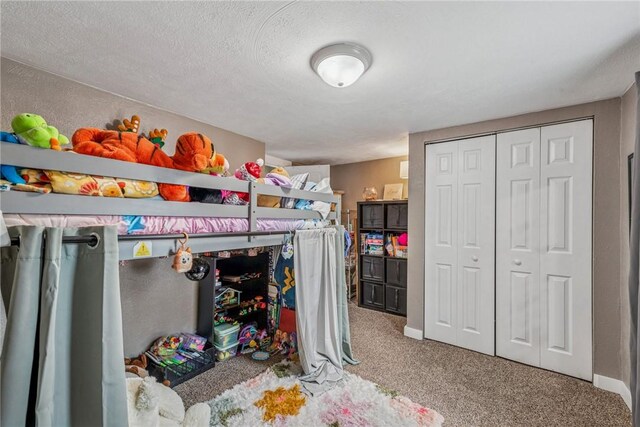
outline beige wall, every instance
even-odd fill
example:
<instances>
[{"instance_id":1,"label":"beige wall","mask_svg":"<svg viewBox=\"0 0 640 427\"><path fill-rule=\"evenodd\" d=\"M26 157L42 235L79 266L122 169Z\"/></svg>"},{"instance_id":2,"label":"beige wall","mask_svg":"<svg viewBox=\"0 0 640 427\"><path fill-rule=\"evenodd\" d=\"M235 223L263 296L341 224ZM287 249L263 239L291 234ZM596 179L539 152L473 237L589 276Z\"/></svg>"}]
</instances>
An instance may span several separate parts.
<instances>
[{"instance_id":1,"label":"beige wall","mask_svg":"<svg viewBox=\"0 0 640 427\"><path fill-rule=\"evenodd\" d=\"M141 130L146 133L153 128L166 128L169 132L166 143L163 150L170 155L174 154L175 142L181 134L191 131L200 132L210 137L218 151L227 157L233 171L244 162L265 156L265 148L262 142L176 114L155 108L139 102L93 88L19 63L2 57L0 65L1 97L0 109L1 113L0 129L10 130L10 122L14 115L25 112L30 112L44 116L45 120L70 138L76 129L82 127L94 127L103 128L113 125L114 120L129 118L134 114L141 116Z\"/></svg>"},{"instance_id":2,"label":"beige wall","mask_svg":"<svg viewBox=\"0 0 640 427\"><path fill-rule=\"evenodd\" d=\"M620 290L620 208L620 146L620 98L477 123L411 134L409 146L410 174L409 183L409 231L412 241L412 253L409 259L408 308L407 327L423 331L424 269L424 145L429 142L574 119L594 117L594 198L593 263L594 373L617 379L622 378L619 350L621 341Z\"/></svg>"},{"instance_id":3,"label":"beige wall","mask_svg":"<svg viewBox=\"0 0 640 427\"><path fill-rule=\"evenodd\" d=\"M629 388L630 380L630 351L629 346L630 324L630 315L628 285L629 257L629 233L628 172L627 161L628 155L634 152L634 147L636 135L636 122L638 118L637 105L637 90L635 83L623 96L621 102L621 137L620 160L620 200L621 204L620 215L620 306L621 326L620 331L620 354L621 378Z\"/></svg>"},{"instance_id":4,"label":"beige wall","mask_svg":"<svg viewBox=\"0 0 640 427\"><path fill-rule=\"evenodd\" d=\"M408 180L399 178L400 166L400 161L407 160L407 156L396 157L355 163L331 166L330 171L332 189L345 191L342 202L342 207L343 211L350 209L356 209L358 201L362 201L362 194L364 187L374 186L377 190L379 199L382 199L385 184L391 184L402 183L404 186L404 198L408 193Z\"/></svg>"},{"instance_id":5,"label":"beige wall","mask_svg":"<svg viewBox=\"0 0 640 427\"><path fill-rule=\"evenodd\" d=\"M246 161L265 156L264 143L200 122L109 93L3 58L1 62L0 93L1 129L9 131L11 118L18 113L30 112L42 115L48 122L70 138L76 128L87 126L104 128L115 120L137 114L141 117L141 129L146 132L155 127L168 129L169 133L164 150L172 156L177 137L188 131L197 131L210 136L218 151L228 157L232 170ZM136 355L145 349L159 335L182 331L196 331L196 314L197 286L180 274L176 274L170 267L171 259L155 259L140 261L130 261L120 268L121 295L123 306L124 349L127 355Z\"/></svg>"}]
</instances>

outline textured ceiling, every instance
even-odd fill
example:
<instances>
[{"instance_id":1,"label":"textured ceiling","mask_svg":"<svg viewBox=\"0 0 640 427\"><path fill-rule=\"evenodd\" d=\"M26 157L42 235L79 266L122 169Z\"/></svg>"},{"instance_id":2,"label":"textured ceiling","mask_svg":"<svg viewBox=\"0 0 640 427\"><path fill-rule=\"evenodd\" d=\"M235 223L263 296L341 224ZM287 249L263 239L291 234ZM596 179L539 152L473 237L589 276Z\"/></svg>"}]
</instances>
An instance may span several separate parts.
<instances>
[{"instance_id":1,"label":"textured ceiling","mask_svg":"<svg viewBox=\"0 0 640 427\"><path fill-rule=\"evenodd\" d=\"M109 91L267 142L268 153L289 160L313 163L344 163L406 154L408 133L619 96L633 81L633 73L640 68L640 2L558 3L295 2L291 3L271 2L1 2L1 55ZM354 41L364 45L373 53L373 66L355 85L344 89L332 88L321 81L309 68L309 58L319 47L339 41Z\"/></svg>"}]
</instances>

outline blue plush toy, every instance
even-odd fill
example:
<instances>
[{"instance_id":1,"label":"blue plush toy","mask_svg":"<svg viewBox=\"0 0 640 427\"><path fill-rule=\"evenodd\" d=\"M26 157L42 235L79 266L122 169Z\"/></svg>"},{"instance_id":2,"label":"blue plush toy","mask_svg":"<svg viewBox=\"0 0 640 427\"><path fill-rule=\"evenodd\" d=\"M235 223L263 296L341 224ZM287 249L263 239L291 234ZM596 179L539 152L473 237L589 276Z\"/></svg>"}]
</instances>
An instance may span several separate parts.
<instances>
[{"instance_id":1,"label":"blue plush toy","mask_svg":"<svg viewBox=\"0 0 640 427\"><path fill-rule=\"evenodd\" d=\"M15 166L7 165L0 165L0 172L2 177L8 181L14 184L26 184L26 181L19 175ZM0 141L12 143L19 144L19 141L15 135L11 133L5 132L0 132Z\"/></svg>"}]
</instances>

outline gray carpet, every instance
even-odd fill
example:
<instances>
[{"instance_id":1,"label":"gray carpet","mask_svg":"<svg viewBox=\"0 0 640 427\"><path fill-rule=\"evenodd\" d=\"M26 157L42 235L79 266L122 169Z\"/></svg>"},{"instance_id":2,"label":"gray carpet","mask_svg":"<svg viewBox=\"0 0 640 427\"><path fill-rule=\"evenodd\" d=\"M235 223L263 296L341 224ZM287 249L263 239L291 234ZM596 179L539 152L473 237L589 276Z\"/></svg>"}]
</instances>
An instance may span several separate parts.
<instances>
[{"instance_id":1,"label":"gray carpet","mask_svg":"<svg viewBox=\"0 0 640 427\"><path fill-rule=\"evenodd\" d=\"M359 308L353 305L350 309L351 325L354 354L362 363L357 366L350 366L348 370L364 378L395 390L416 402L440 412L445 418L445 426L485 425L490 426L631 426L630 412L618 395L595 388L590 383L494 357L431 341L417 341L403 336L404 318ZM196 402L207 401L234 385L257 375L277 360L257 362L247 357L239 357L220 363L212 370L176 387L187 407Z\"/></svg>"}]
</instances>

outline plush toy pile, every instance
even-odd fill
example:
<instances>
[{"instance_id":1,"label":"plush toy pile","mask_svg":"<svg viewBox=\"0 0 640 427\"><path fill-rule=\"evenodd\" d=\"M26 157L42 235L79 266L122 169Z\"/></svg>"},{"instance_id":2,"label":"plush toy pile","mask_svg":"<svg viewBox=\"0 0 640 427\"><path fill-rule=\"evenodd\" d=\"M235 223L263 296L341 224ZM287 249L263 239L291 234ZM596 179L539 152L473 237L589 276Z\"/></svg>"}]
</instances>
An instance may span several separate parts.
<instances>
[{"instance_id":1,"label":"plush toy pile","mask_svg":"<svg viewBox=\"0 0 640 427\"><path fill-rule=\"evenodd\" d=\"M153 128L147 135L140 133L141 118L134 114L130 119L125 118L115 131L88 127L77 129L71 139L73 152L86 155L224 177L228 174L229 164L226 158L215 150L215 146L205 134L189 132L177 137L174 154L170 156L162 150L168 133L166 129ZM10 165L1 165L3 189L98 196L134 198L147 198L159 195L167 201L244 205L249 204L249 194L245 193L161 183L79 174L50 170L41 171L17 168ZM58 150L71 142L54 127L49 125L41 116L30 113L22 113L12 119L12 132L0 132L0 141L18 144L27 144L34 147ZM258 159L243 164L233 175L236 179L287 188L300 188L284 168L275 168L262 177L264 160ZM278 196L258 194L258 206L276 208L286 201L285 207L292 208L292 199L283 200Z\"/></svg>"}]
</instances>

